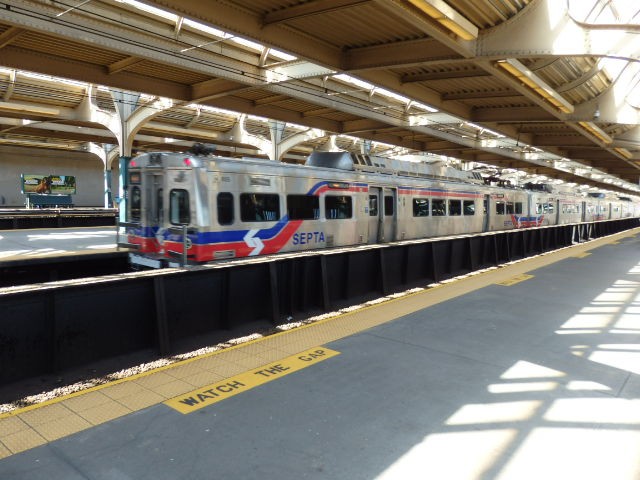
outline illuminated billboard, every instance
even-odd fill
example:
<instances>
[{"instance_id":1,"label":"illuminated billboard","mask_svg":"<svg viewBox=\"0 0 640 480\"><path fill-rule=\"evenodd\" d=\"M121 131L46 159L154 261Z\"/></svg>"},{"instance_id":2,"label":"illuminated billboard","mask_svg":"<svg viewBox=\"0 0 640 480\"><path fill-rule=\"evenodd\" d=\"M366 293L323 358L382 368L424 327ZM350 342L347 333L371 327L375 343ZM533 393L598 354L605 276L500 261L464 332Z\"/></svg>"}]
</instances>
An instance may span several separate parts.
<instances>
[{"instance_id":1,"label":"illuminated billboard","mask_svg":"<svg viewBox=\"0 0 640 480\"><path fill-rule=\"evenodd\" d=\"M76 180L75 176L63 175L48 175L26 174L21 174L21 185L23 194L33 193L40 194L76 194Z\"/></svg>"}]
</instances>

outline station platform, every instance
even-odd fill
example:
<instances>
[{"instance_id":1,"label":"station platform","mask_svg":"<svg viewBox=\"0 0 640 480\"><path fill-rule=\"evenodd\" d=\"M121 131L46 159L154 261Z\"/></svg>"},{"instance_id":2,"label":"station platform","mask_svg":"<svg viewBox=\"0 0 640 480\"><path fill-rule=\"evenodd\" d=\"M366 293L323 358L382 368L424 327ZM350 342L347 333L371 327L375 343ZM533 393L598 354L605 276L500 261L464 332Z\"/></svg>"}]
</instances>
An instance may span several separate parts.
<instances>
[{"instance_id":1,"label":"station platform","mask_svg":"<svg viewBox=\"0 0 640 480\"><path fill-rule=\"evenodd\" d=\"M116 226L91 226L89 227L23 229L9 230L0 230L0 264L12 262L21 262L35 259L56 258L72 255L80 255L102 253L111 253L117 251Z\"/></svg>"},{"instance_id":2,"label":"station platform","mask_svg":"<svg viewBox=\"0 0 640 480\"><path fill-rule=\"evenodd\" d=\"M599 479L632 480L640 477L640 228L413 291L344 310L309 324L174 363L153 370L0 415L0 478L21 480L228 478L233 479L439 479L448 480Z\"/></svg>"}]
</instances>

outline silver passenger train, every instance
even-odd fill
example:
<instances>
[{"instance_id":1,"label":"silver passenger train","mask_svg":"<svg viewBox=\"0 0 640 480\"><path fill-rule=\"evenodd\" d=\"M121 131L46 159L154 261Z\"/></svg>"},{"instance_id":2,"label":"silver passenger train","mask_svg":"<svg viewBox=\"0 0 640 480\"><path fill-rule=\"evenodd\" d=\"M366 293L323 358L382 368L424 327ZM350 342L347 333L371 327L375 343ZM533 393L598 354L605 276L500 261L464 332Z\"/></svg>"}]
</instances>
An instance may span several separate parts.
<instances>
[{"instance_id":1,"label":"silver passenger train","mask_svg":"<svg viewBox=\"0 0 640 480\"><path fill-rule=\"evenodd\" d=\"M159 268L178 256L199 263L222 259L341 246L387 242L441 236L640 216L639 199L598 195L585 196L533 186L529 190L486 185L480 174L421 162L410 162L339 152L316 152L302 165L285 164L269 160L224 158L188 153L146 153L131 160L128 172L126 226L127 241L138 249L131 261Z\"/></svg>"}]
</instances>

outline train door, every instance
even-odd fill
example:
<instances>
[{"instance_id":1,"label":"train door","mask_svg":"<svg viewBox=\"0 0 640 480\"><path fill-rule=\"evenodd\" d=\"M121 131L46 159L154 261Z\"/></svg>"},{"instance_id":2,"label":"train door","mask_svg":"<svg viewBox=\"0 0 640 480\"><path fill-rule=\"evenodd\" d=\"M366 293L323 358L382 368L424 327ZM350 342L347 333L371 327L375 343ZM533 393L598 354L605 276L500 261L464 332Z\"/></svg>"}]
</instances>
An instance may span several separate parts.
<instances>
[{"instance_id":1,"label":"train door","mask_svg":"<svg viewBox=\"0 0 640 480\"><path fill-rule=\"evenodd\" d=\"M381 233L382 233L381 242L387 242L393 241L396 239L397 199L397 190L394 188L383 188L383 203L382 226Z\"/></svg>"},{"instance_id":2,"label":"train door","mask_svg":"<svg viewBox=\"0 0 640 480\"><path fill-rule=\"evenodd\" d=\"M146 209L148 216L147 220L150 225L157 226L162 225L164 214L163 188L164 182L164 178L162 173L157 173L153 172L148 174L148 178L147 185L149 186L147 194L147 203L148 207Z\"/></svg>"},{"instance_id":3,"label":"train door","mask_svg":"<svg viewBox=\"0 0 640 480\"><path fill-rule=\"evenodd\" d=\"M381 204L382 206L382 189L378 187L369 187L369 210L368 243L380 243L380 234L383 228L381 223L382 215Z\"/></svg>"},{"instance_id":4,"label":"train door","mask_svg":"<svg viewBox=\"0 0 640 480\"><path fill-rule=\"evenodd\" d=\"M395 240L396 222L397 214L396 210L397 202L397 192L395 188L373 187L369 187L369 224L368 243L379 243L391 241Z\"/></svg>"},{"instance_id":5,"label":"train door","mask_svg":"<svg viewBox=\"0 0 640 480\"><path fill-rule=\"evenodd\" d=\"M160 172L151 171L145 173L144 192L143 200L144 220L145 226L149 228L156 237L156 240L161 246L162 242L162 229L164 222L164 175Z\"/></svg>"},{"instance_id":6,"label":"train door","mask_svg":"<svg viewBox=\"0 0 640 480\"><path fill-rule=\"evenodd\" d=\"M490 197L489 193L484 195L483 206L483 224L482 231L485 232L489 231L490 227Z\"/></svg>"}]
</instances>

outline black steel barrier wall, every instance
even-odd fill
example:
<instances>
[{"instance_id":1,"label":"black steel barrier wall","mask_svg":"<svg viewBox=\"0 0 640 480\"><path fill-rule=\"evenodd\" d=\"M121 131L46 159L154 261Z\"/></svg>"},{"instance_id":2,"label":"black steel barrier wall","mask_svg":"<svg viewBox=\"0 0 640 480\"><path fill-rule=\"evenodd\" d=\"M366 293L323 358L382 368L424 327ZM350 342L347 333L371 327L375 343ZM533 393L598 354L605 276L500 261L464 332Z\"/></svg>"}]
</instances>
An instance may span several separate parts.
<instances>
[{"instance_id":1,"label":"black steel barrier wall","mask_svg":"<svg viewBox=\"0 0 640 480\"><path fill-rule=\"evenodd\" d=\"M258 322L264 328L308 316L413 287L437 282L476 270L527 257L640 226L639 218L586 224L567 225L467 236L451 237L310 253L191 268L132 273L0 290L0 384L86 365L98 360L146 350L162 356L173 353L185 338L198 347L196 339L228 339L234 330Z\"/></svg>"},{"instance_id":2,"label":"black steel barrier wall","mask_svg":"<svg viewBox=\"0 0 640 480\"><path fill-rule=\"evenodd\" d=\"M23 229L50 228L68 228L90 226L116 226L117 209L96 209L79 210L69 209L45 209L27 210L21 209L0 211L0 230Z\"/></svg>"}]
</instances>

